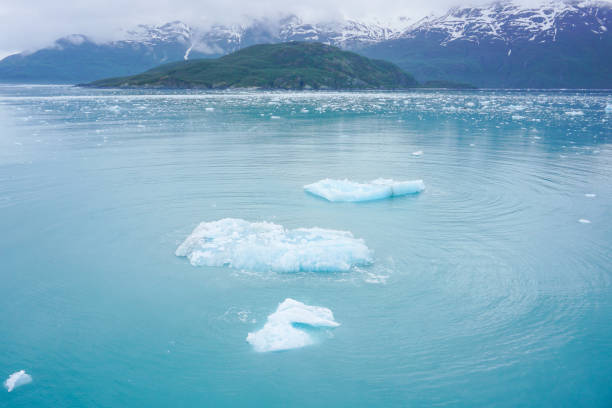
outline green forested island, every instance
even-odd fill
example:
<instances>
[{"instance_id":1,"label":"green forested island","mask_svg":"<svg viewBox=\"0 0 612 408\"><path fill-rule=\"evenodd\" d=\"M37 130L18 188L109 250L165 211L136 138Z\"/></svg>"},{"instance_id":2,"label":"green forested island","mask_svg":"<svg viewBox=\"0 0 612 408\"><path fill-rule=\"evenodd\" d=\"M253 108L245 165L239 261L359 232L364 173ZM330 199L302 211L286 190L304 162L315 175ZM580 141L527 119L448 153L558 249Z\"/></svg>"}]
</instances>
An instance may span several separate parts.
<instances>
[{"instance_id":1,"label":"green forested island","mask_svg":"<svg viewBox=\"0 0 612 408\"><path fill-rule=\"evenodd\" d=\"M163 65L137 75L99 80L83 85L94 87L125 87L221 89L234 88L284 89L329 89L333 90L368 89L404 89L420 87L413 76L403 71L393 63L369 58L331 46L319 43L291 42L288 43L255 45L216 59L202 59L177 62ZM446 83L446 87L462 87L458 84Z\"/></svg>"}]
</instances>

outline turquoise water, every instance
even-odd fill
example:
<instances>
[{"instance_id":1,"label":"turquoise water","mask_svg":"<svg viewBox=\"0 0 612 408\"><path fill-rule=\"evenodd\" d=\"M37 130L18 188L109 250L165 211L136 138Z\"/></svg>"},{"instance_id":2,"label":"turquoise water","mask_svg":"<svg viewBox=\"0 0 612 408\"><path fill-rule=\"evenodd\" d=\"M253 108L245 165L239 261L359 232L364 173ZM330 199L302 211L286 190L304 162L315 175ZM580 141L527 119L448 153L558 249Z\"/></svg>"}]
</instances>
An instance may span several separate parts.
<instances>
[{"instance_id":1,"label":"turquoise water","mask_svg":"<svg viewBox=\"0 0 612 408\"><path fill-rule=\"evenodd\" d=\"M604 111L612 93L477 91L473 92L347 93L223 93L83 90L78 88L1 86L0 99L0 380L23 368L34 380L10 393L0 388L0 406L21 407L103 406L107 407L222 406L303 407L318 406L563 406L610 407L612 399L612 115ZM317 227L349 231L373 252L373 264L333 273L251 271L221 267L195 267L174 252L199 223L228 217L271 222L290 228ZM245 340L248 333L261 329L268 317L285 298L331 309L340 327L320 331L315 345L281 352L259 353ZM399 180L423 179L427 189L421 194L363 203L331 203L303 192L303 185L327 178L367 181L381 177Z\"/></svg>"}]
</instances>

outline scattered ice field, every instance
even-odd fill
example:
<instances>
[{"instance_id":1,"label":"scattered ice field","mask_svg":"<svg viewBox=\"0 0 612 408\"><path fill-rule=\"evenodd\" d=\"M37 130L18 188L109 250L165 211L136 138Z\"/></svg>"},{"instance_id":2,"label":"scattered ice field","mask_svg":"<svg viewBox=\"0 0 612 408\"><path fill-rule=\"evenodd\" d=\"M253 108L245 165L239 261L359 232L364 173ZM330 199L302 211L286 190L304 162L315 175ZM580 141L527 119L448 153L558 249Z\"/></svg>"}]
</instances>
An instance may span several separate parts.
<instances>
[{"instance_id":1,"label":"scattered ice field","mask_svg":"<svg viewBox=\"0 0 612 408\"><path fill-rule=\"evenodd\" d=\"M426 406L513 407L611 407L612 293L612 124L611 91L462 91L417 90L409 92L239 92L98 90L59 86L0 86L0 367L4 367L2 381L21 367L34 377L32 384L0 393L0 406L14 408L79 406L126 407L220 406L305 407L321 406L382 407ZM345 180L367 185L380 176L392 180L424 180L426 191L411 196L356 203L332 203L307 194L303 187L319 180ZM372 198L349 183L346 190L332 184L322 191ZM289 307L274 311L282 299L299 299Z\"/></svg>"}]
</instances>

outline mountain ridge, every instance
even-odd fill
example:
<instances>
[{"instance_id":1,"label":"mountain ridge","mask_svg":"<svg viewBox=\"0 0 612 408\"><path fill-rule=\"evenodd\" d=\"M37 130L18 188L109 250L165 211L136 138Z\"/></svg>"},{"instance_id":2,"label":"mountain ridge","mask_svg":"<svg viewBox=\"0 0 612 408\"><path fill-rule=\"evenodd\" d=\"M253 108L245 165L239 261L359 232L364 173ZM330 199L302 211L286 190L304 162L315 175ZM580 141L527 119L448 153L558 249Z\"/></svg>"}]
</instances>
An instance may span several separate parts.
<instances>
[{"instance_id":1,"label":"mountain ridge","mask_svg":"<svg viewBox=\"0 0 612 408\"><path fill-rule=\"evenodd\" d=\"M581 86L612 87L612 80L607 80L609 72L610 38L611 3L598 1L581 2L546 0L537 7L521 5L515 2L497 2L478 7L456 7L441 15L432 15L414 22L399 17L394 24L372 21L368 22L350 19L320 23L307 22L292 14L277 20L255 20L243 25L214 25L207 29L195 28L179 21L158 25L141 25L126 32L123 39L100 44L82 35L67 36L55 42L54 46L27 55L17 54L0 61L0 81L54 81L85 82L102 77L132 75L166 62L221 56L254 44L299 41L316 41L358 52L369 57L392 61L422 81L449 79L461 82L470 82L480 86L509 87L573 87L582 76L595 76L593 81L580 80ZM529 66L534 58L547 60L538 69L552 78L532 80L529 68L523 76L508 71L521 68L521 62ZM573 61L579 59L591 69L586 71ZM566 71L558 72L551 68L560 64L567 67ZM90 71L76 72L74 66L85 67Z\"/></svg>"}]
</instances>

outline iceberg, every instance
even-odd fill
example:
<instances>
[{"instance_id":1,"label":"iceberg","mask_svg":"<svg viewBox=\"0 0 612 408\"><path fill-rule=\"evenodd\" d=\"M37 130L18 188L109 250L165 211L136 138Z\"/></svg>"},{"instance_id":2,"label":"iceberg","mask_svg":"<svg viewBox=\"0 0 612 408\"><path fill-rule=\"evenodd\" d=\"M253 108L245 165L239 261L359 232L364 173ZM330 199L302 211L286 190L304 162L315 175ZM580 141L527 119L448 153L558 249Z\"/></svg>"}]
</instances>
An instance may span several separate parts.
<instances>
[{"instance_id":1,"label":"iceberg","mask_svg":"<svg viewBox=\"0 0 612 408\"><path fill-rule=\"evenodd\" d=\"M216 221L200 223L176 250L175 255L187 257L193 266L226 266L238 269L255 271L294 272L330 272L349 271L353 266L366 265L372 262L370 251L362 239L357 239L350 232L318 228L309 228L287 229L280 225L268 222L250 222L240 219L227 218Z\"/></svg>"},{"instance_id":2,"label":"iceberg","mask_svg":"<svg viewBox=\"0 0 612 408\"><path fill-rule=\"evenodd\" d=\"M12 374L5 380L4 385L8 392L10 392L14 389L18 387L32 382L32 377L23 370L21 370Z\"/></svg>"},{"instance_id":3,"label":"iceberg","mask_svg":"<svg viewBox=\"0 0 612 408\"><path fill-rule=\"evenodd\" d=\"M278 307L276 311L269 316L263 328L255 332L249 333L246 339L254 348L258 352L278 351L299 348L313 344L317 340L307 331L316 328L333 328L340 325L334 318L332 311L328 308L316 306L310 306L290 298L286 298Z\"/></svg>"},{"instance_id":4,"label":"iceberg","mask_svg":"<svg viewBox=\"0 0 612 408\"><path fill-rule=\"evenodd\" d=\"M605 108L605 112L608 113L612 113L612 103L608 103Z\"/></svg>"},{"instance_id":5,"label":"iceberg","mask_svg":"<svg viewBox=\"0 0 612 408\"><path fill-rule=\"evenodd\" d=\"M333 202L346 202L369 201L383 199L398 196L418 193L424 190L425 186L423 180L418 180L398 182L391 179L384 179L380 178L367 183L360 183L351 181L346 179L342 180L337 180L328 178L309 185L305 185L304 189L311 194L319 196Z\"/></svg>"}]
</instances>

